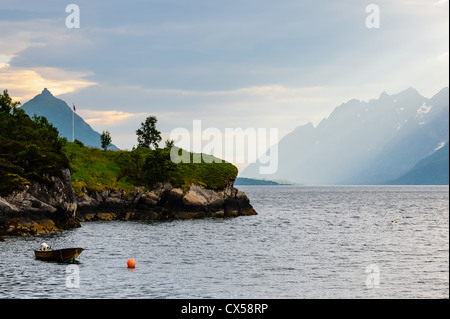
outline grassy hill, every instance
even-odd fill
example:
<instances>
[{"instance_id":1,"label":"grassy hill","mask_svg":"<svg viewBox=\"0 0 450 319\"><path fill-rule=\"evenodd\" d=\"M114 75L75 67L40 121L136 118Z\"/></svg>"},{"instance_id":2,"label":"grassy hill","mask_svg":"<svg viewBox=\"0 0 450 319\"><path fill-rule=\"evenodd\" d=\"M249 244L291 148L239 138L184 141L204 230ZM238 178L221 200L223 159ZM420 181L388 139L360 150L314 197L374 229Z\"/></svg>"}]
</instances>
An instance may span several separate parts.
<instances>
[{"instance_id":1,"label":"grassy hill","mask_svg":"<svg viewBox=\"0 0 450 319\"><path fill-rule=\"evenodd\" d=\"M144 147L140 147L131 151L103 151L97 148L84 146L80 141L68 142L66 138L61 137L57 129L42 116L29 117L22 108L17 107L20 103L12 101L5 90L0 96L0 196L5 196L16 190L22 190L32 182L52 183L50 176L60 176L62 169L70 167L71 175L71 184L78 196L82 196L86 190L93 190L97 191L122 189L128 192L138 186L150 188L157 182L170 182L175 187L183 187L186 191L193 182L210 189L219 190L224 189L230 180L234 180L239 172L233 164L217 161L210 163L184 163L176 164L171 161L169 148L152 150Z\"/></svg>"},{"instance_id":2,"label":"grassy hill","mask_svg":"<svg viewBox=\"0 0 450 319\"><path fill-rule=\"evenodd\" d=\"M170 149L160 149L138 148L131 151L105 151L95 148L87 147L79 143L67 143L63 150L69 161L72 174L72 185L77 195L81 197L86 190L102 191L107 189L112 190L120 189L129 191L138 186L151 188L155 182L170 182L175 187L183 187L187 190L193 182L211 189L219 190L225 188L229 180L234 180L238 172L237 168L229 163L186 163L174 164L170 159Z\"/></svg>"}]
</instances>

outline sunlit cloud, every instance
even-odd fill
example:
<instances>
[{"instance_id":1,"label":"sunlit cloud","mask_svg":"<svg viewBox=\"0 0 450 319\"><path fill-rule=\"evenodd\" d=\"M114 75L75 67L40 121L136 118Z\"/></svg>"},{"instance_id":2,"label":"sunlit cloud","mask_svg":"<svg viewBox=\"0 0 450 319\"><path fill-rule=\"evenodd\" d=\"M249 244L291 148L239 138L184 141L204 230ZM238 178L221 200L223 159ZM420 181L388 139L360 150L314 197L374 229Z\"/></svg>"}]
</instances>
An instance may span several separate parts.
<instances>
[{"instance_id":1,"label":"sunlit cloud","mask_svg":"<svg viewBox=\"0 0 450 319\"><path fill-rule=\"evenodd\" d=\"M82 110L79 110L78 112L84 119L88 123L92 125L101 126L113 126L120 125L126 120L135 117L142 117L146 115L142 113L132 113L112 110L110 111Z\"/></svg>"},{"instance_id":2,"label":"sunlit cloud","mask_svg":"<svg viewBox=\"0 0 450 319\"><path fill-rule=\"evenodd\" d=\"M7 89L14 100L25 102L41 92L43 88L47 88L55 95L66 94L95 84L97 83L85 80L87 73L70 71L54 68L39 68L29 69L13 68L8 63L0 61L0 87L2 90Z\"/></svg>"},{"instance_id":3,"label":"sunlit cloud","mask_svg":"<svg viewBox=\"0 0 450 319\"><path fill-rule=\"evenodd\" d=\"M114 2L114 6L104 6L94 1L82 3L82 27L76 30L65 27L65 4L52 5L28 0L21 2L9 2L2 7L4 15L0 22L0 89L8 89L15 100L25 102L47 87L55 96L77 106L77 111L98 131L110 128L115 144L122 148L136 144L135 131L149 114L157 116L159 130L167 132L176 127L189 127L194 119L201 119L206 127L224 128L229 127L278 127L280 137L299 126L310 122L316 125L330 114L335 107L353 98L367 100L378 97L382 92L397 93L409 87L415 87L422 95L430 97L448 84L448 0L380 0L382 27L374 32L365 27L365 4L357 0L316 2L302 1L260 1L256 7L254 1L239 1L231 6L226 2L213 2L205 7L202 1L194 1L188 6L181 5L182 0L168 6L165 2L143 2L138 9L125 2ZM187 10L181 15L174 15L174 9Z\"/></svg>"}]
</instances>

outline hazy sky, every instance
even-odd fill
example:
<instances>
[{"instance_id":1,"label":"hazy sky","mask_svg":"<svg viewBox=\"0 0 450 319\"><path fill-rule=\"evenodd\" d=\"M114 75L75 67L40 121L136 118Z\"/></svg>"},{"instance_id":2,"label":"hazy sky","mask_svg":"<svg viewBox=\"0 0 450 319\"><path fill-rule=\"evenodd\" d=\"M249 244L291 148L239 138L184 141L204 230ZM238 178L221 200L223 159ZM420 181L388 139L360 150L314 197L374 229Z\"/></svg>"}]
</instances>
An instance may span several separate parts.
<instances>
[{"instance_id":1,"label":"hazy sky","mask_svg":"<svg viewBox=\"0 0 450 319\"><path fill-rule=\"evenodd\" d=\"M375 2L380 7L380 28L366 28L366 6L374 2L357 0L328 1L284 0L161 0L123 1L0 0L0 89L7 89L14 98L24 103L47 87L56 96L77 106L78 113L98 132L108 128L117 147L130 148L136 144L135 131L148 114L157 115L159 129L166 133L177 127L191 129L194 118L202 121L202 127L233 128L278 128L280 137L300 125L310 122L316 124L338 105L352 98L365 99L376 98L384 91L392 95L412 86L425 96L430 97L448 84L449 54L449 30L448 1L418 0L388 0ZM80 7L80 29L66 28L67 7L72 2Z\"/></svg>"}]
</instances>

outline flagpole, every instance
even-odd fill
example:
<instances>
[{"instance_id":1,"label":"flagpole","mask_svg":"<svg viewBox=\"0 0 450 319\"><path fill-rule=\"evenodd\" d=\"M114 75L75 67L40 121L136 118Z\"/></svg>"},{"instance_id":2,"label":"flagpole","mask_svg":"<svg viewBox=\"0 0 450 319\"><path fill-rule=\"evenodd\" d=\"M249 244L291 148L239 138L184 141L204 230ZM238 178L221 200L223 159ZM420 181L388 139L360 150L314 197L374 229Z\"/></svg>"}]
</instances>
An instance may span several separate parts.
<instances>
[{"instance_id":1,"label":"flagpole","mask_svg":"<svg viewBox=\"0 0 450 319\"><path fill-rule=\"evenodd\" d=\"M72 116L72 142L74 142L74 116L75 112L74 105L73 103Z\"/></svg>"}]
</instances>

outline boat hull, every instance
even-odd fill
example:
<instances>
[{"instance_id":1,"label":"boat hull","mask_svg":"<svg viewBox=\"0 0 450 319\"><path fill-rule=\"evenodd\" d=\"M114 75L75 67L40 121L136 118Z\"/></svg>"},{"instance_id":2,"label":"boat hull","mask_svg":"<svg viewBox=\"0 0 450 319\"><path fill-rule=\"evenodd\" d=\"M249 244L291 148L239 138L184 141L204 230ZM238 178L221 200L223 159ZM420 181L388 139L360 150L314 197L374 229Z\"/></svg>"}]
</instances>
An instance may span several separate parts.
<instances>
[{"instance_id":1,"label":"boat hull","mask_svg":"<svg viewBox=\"0 0 450 319\"><path fill-rule=\"evenodd\" d=\"M48 251L35 251L34 250L36 259L41 260L53 261L66 262L74 262L77 257L79 256L84 249L82 248L67 248L65 249L54 250Z\"/></svg>"}]
</instances>

